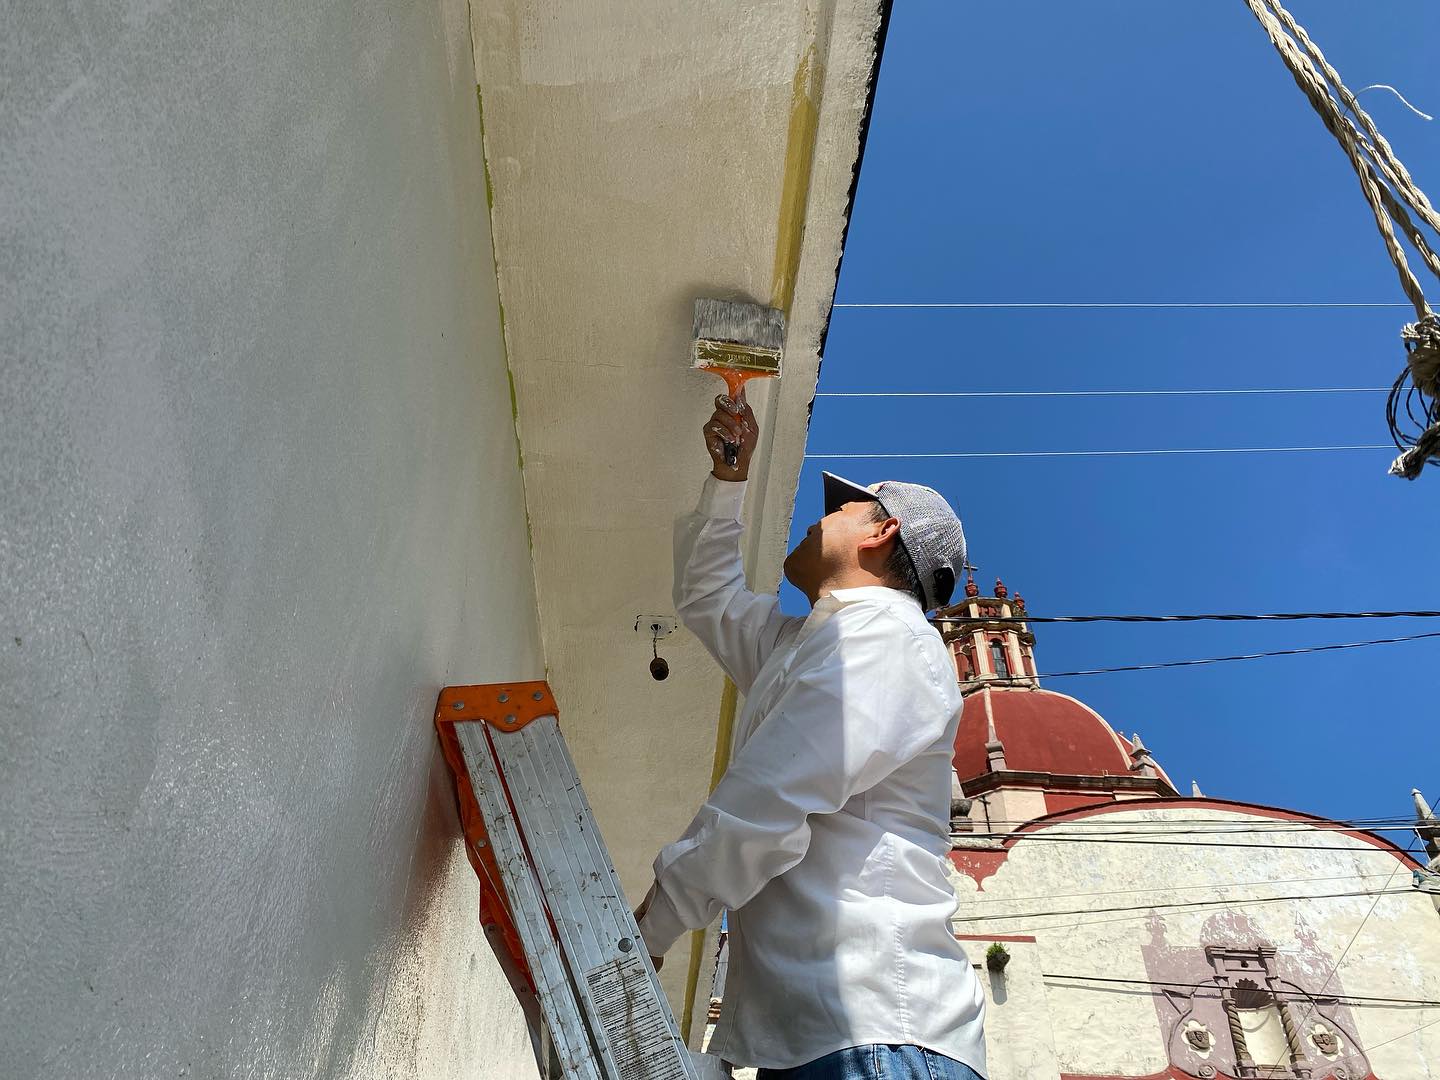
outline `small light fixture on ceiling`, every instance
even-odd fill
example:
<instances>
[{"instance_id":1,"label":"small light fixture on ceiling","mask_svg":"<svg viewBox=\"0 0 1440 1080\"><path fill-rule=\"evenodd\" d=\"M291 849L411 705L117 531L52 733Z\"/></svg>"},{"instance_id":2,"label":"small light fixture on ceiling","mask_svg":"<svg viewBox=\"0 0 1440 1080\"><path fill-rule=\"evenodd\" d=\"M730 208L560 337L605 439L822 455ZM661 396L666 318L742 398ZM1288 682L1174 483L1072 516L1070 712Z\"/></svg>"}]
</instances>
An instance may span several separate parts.
<instances>
[{"instance_id":1,"label":"small light fixture on ceiling","mask_svg":"<svg viewBox=\"0 0 1440 1080\"><path fill-rule=\"evenodd\" d=\"M661 637L667 636L676 629L676 619L668 616L660 616L638 615L635 622L635 632L649 635L652 640L652 659L649 665L650 675L657 681L664 681L669 675L669 663L658 654L658 642Z\"/></svg>"}]
</instances>

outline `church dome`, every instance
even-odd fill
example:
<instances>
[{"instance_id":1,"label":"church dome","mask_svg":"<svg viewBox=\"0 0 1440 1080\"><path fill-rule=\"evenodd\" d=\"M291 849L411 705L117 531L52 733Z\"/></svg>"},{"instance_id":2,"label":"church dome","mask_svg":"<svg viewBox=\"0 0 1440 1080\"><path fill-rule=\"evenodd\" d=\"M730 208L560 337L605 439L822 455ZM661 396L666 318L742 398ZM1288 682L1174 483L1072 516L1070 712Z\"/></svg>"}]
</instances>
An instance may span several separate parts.
<instances>
[{"instance_id":1,"label":"church dome","mask_svg":"<svg viewBox=\"0 0 1440 1080\"><path fill-rule=\"evenodd\" d=\"M966 696L955 744L955 768L961 783L993 770L991 758L997 740L1004 762L997 767L1010 771L1090 776L1126 776L1132 774L1132 744L1115 733L1100 715L1076 699L1060 693L1028 687L985 687Z\"/></svg>"}]
</instances>

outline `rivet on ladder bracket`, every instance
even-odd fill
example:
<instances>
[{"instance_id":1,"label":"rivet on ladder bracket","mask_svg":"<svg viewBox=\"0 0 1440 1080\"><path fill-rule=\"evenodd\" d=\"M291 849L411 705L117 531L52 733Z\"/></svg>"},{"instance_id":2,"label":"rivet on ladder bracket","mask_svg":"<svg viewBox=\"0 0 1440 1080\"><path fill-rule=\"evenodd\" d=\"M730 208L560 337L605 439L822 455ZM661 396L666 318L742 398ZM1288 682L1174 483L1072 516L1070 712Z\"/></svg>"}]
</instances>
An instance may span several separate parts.
<instances>
[{"instance_id":1,"label":"rivet on ladder bracket","mask_svg":"<svg viewBox=\"0 0 1440 1080\"><path fill-rule=\"evenodd\" d=\"M535 691L532 695L533 700L537 701L542 701L544 697L543 692L539 691Z\"/></svg>"}]
</instances>

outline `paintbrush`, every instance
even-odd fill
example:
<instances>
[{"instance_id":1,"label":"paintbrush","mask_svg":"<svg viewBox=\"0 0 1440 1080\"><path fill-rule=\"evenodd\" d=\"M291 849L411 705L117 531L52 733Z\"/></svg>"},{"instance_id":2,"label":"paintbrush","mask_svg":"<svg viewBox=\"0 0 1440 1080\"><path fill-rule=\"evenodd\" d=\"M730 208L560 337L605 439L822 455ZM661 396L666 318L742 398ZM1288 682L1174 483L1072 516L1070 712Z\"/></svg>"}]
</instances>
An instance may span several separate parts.
<instances>
[{"instance_id":1,"label":"paintbrush","mask_svg":"<svg viewBox=\"0 0 1440 1080\"><path fill-rule=\"evenodd\" d=\"M694 307L693 338L693 367L720 375L727 384L730 398L739 406L744 400L744 384L753 377L779 377L786 324L783 311L756 304L697 298ZM738 445L726 441L724 450L726 463L733 468L738 458Z\"/></svg>"}]
</instances>

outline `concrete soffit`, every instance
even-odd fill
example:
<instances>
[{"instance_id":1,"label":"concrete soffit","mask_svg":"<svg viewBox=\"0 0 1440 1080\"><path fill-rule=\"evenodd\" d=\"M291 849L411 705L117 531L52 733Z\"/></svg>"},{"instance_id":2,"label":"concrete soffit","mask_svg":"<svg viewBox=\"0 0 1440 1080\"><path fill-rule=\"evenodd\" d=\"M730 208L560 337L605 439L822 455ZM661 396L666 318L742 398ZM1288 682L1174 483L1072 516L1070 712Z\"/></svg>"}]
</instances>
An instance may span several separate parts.
<instances>
[{"instance_id":1,"label":"concrete soffit","mask_svg":"<svg viewBox=\"0 0 1440 1080\"><path fill-rule=\"evenodd\" d=\"M692 300L700 295L760 301L788 311L784 377L751 393L763 433L747 496L746 568L755 589L774 590L779 580L876 65L884 0L767 0L700 5L619 0L471 0L470 10L496 266L532 543L532 560L547 667L569 742L628 893L644 891L655 852L682 829L708 790L723 695L722 673L683 630L661 644L673 674L661 684L649 677L650 640L634 634L636 615L671 615L671 521L693 505L709 463L698 432L722 383L687 366ZM677 1012L693 1004L701 945L690 942L694 958L673 952L663 974Z\"/></svg>"}]
</instances>

